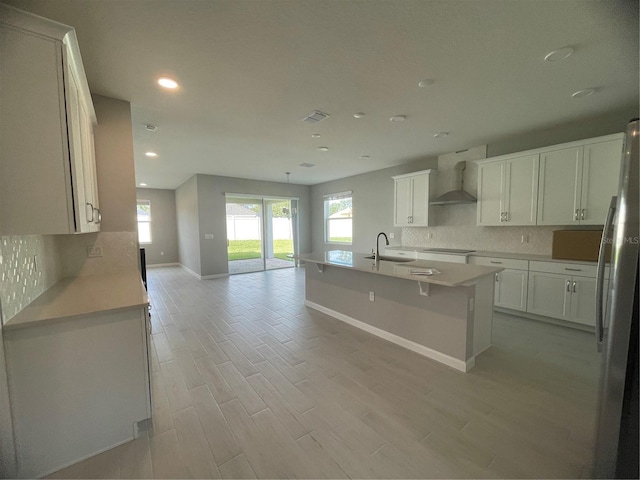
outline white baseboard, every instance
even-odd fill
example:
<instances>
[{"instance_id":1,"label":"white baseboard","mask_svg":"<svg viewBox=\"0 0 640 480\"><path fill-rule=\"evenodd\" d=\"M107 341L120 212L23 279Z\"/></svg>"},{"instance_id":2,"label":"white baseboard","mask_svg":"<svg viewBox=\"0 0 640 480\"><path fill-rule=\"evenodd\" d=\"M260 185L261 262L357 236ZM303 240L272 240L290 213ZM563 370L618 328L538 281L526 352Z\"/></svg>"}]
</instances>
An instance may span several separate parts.
<instances>
[{"instance_id":1,"label":"white baseboard","mask_svg":"<svg viewBox=\"0 0 640 480\"><path fill-rule=\"evenodd\" d=\"M468 372L475 364L475 356L466 361L460 360L389 332L383 330L341 313L307 300L304 301L305 305L367 332L415 352L419 354L442 363L462 372Z\"/></svg>"},{"instance_id":2,"label":"white baseboard","mask_svg":"<svg viewBox=\"0 0 640 480\"><path fill-rule=\"evenodd\" d=\"M211 275L207 275L203 276L198 274L182 264L179 264L183 269L193 276L200 280L204 280L228 277L229 275L228 273Z\"/></svg>"},{"instance_id":3,"label":"white baseboard","mask_svg":"<svg viewBox=\"0 0 640 480\"><path fill-rule=\"evenodd\" d=\"M177 262L172 262L174 263L153 264L147 264L146 267L149 268L159 268L164 267L179 266L181 265Z\"/></svg>"}]
</instances>

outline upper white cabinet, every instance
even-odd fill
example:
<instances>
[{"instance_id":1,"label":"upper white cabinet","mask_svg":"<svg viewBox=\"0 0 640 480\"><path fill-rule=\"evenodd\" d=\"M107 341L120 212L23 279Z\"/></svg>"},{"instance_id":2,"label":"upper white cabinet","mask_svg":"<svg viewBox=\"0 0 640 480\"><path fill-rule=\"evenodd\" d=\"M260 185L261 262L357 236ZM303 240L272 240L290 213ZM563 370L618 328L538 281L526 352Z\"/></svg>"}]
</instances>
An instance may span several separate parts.
<instances>
[{"instance_id":1,"label":"upper white cabinet","mask_svg":"<svg viewBox=\"0 0 640 480\"><path fill-rule=\"evenodd\" d=\"M623 140L622 134L608 137L603 137L603 141L585 141L583 145L578 145L546 152L540 155L539 197L537 225L603 225L605 220L610 198L617 193Z\"/></svg>"},{"instance_id":2,"label":"upper white cabinet","mask_svg":"<svg viewBox=\"0 0 640 480\"><path fill-rule=\"evenodd\" d=\"M617 192L624 134L615 134L478 161L478 193L477 224L481 226L571 225L600 225L604 223L611 196Z\"/></svg>"},{"instance_id":3,"label":"upper white cabinet","mask_svg":"<svg viewBox=\"0 0 640 480\"><path fill-rule=\"evenodd\" d=\"M519 226L536 224L537 195L538 187L538 166L539 156L536 154L503 159L478 162L478 195L477 224L483 226L508 225Z\"/></svg>"},{"instance_id":4,"label":"upper white cabinet","mask_svg":"<svg viewBox=\"0 0 640 480\"><path fill-rule=\"evenodd\" d=\"M429 204L431 169L393 177L395 183L394 196L394 226L406 226L421 227L428 226L429 212Z\"/></svg>"},{"instance_id":5,"label":"upper white cabinet","mask_svg":"<svg viewBox=\"0 0 640 480\"><path fill-rule=\"evenodd\" d=\"M98 231L100 219L93 140L93 130L96 120L74 30L70 28L0 4L0 126L0 234L59 234Z\"/></svg>"}]
</instances>

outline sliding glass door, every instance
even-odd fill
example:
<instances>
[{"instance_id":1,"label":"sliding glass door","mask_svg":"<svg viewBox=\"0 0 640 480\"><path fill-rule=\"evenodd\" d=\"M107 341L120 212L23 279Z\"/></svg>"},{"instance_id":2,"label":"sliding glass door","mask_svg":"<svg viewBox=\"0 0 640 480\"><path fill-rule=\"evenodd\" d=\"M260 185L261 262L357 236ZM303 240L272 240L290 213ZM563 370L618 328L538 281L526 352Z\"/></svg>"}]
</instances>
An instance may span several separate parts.
<instances>
[{"instance_id":1,"label":"sliding glass door","mask_svg":"<svg viewBox=\"0 0 640 480\"><path fill-rule=\"evenodd\" d=\"M261 197L237 195L227 195L226 203L229 274L244 273L295 266L296 262L293 257L297 252L297 199L290 198Z\"/></svg>"}]
</instances>

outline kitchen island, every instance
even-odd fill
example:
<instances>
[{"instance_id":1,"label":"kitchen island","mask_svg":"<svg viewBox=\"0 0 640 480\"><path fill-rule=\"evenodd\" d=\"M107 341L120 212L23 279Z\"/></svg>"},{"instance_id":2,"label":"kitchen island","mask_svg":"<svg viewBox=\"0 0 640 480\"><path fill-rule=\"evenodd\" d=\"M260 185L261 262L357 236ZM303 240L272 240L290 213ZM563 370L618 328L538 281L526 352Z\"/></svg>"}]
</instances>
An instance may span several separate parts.
<instances>
[{"instance_id":1,"label":"kitchen island","mask_svg":"<svg viewBox=\"0 0 640 480\"><path fill-rule=\"evenodd\" d=\"M491 346L494 288L494 275L503 268L419 260L398 262L366 258L367 254L344 251L329 251L298 256L307 264L305 276L306 282L305 305L385 339L464 372L469 371L475 364L475 357Z\"/></svg>"}]
</instances>

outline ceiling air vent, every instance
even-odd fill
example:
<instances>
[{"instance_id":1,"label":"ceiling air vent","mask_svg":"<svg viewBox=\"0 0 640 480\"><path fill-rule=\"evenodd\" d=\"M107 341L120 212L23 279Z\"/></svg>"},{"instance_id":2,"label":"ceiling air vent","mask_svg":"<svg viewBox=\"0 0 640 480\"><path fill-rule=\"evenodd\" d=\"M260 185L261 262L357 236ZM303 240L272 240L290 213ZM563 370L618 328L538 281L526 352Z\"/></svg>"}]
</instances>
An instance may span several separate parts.
<instances>
[{"instance_id":1,"label":"ceiling air vent","mask_svg":"<svg viewBox=\"0 0 640 480\"><path fill-rule=\"evenodd\" d=\"M306 163L301 163L299 166L307 168L310 168L315 166L315 164L308 163L304 162Z\"/></svg>"},{"instance_id":2,"label":"ceiling air vent","mask_svg":"<svg viewBox=\"0 0 640 480\"><path fill-rule=\"evenodd\" d=\"M301 120L305 122L314 124L319 122L329 117L330 117L330 115L322 112L320 111L314 110Z\"/></svg>"}]
</instances>

